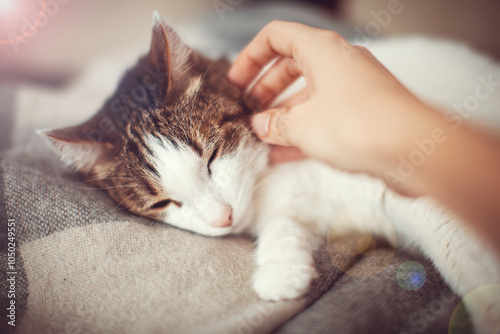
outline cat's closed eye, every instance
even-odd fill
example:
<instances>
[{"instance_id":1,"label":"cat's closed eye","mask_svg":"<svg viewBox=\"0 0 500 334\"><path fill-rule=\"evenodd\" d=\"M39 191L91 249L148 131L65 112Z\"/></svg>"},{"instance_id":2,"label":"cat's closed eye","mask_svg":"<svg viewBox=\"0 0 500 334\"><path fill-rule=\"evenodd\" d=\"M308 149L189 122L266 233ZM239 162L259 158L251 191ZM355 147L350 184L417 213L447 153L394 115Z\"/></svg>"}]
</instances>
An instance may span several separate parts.
<instances>
[{"instance_id":1,"label":"cat's closed eye","mask_svg":"<svg viewBox=\"0 0 500 334\"><path fill-rule=\"evenodd\" d=\"M151 206L151 209L161 209L167 207L171 202L172 204L172 200L166 199L157 202Z\"/></svg>"},{"instance_id":2,"label":"cat's closed eye","mask_svg":"<svg viewBox=\"0 0 500 334\"><path fill-rule=\"evenodd\" d=\"M181 207L182 205L182 203L171 199L163 199L165 200L161 200L153 204L150 208L152 210L163 209L170 205L171 204L178 206L176 207Z\"/></svg>"}]
</instances>

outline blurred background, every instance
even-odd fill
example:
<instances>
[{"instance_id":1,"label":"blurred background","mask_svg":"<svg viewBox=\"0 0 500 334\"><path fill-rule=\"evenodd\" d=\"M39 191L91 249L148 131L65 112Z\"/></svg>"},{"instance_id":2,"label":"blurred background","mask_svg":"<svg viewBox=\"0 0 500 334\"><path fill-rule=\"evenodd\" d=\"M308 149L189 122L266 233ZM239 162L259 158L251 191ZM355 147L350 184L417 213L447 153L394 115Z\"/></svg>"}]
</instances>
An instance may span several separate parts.
<instances>
[{"instance_id":1,"label":"blurred background","mask_svg":"<svg viewBox=\"0 0 500 334\"><path fill-rule=\"evenodd\" d=\"M144 41L149 41L152 10L158 10L162 16L174 25L204 17L218 18L223 23L225 14L237 11L239 7L260 6L275 1L243 0L145 0L139 1L109 0L0 0L0 80L40 82L59 86L74 77L94 58L111 51ZM279 1L291 5L298 2L318 8L324 15L344 24L349 30L372 33L378 37L406 34L422 34L464 41L496 58L500 58L500 19L500 1L496 0L331 0L304 1Z\"/></svg>"}]
</instances>

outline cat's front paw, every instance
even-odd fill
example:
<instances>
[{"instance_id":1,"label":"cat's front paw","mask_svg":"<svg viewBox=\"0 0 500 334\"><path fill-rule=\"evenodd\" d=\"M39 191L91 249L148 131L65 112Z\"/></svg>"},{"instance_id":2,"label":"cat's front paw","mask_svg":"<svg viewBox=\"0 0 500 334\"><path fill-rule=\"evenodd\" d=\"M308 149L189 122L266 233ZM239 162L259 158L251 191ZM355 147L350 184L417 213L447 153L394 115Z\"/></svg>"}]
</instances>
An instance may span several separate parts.
<instances>
[{"instance_id":1,"label":"cat's front paw","mask_svg":"<svg viewBox=\"0 0 500 334\"><path fill-rule=\"evenodd\" d=\"M311 281L317 277L318 275L313 265L309 264L304 264L291 261L285 262L269 262L259 267L254 276L254 288L258 295L263 299L277 301L287 299L291 299L299 297L303 295L308 291Z\"/></svg>"}]
</instances>

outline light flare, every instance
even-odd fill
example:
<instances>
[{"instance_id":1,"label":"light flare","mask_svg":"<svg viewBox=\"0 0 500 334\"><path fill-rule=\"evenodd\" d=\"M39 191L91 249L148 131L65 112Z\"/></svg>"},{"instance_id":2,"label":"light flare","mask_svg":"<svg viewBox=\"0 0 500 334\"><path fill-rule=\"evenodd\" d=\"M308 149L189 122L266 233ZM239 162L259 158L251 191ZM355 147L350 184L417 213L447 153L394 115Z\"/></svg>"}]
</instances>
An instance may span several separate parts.
<instances>
[{"instance_id":1,"label":"light flare","mask_svg":"<svg viewBox=\"0 0 500 334\"><path fill-rule=\"evenodd\" d=\"M0 0L0 16L7 15L10 13L11 13L15 6L16 1L14 0Z\"/></svg>"},{"instance_id":2,"label":"light flare","mask_svg":"<svg viewBox=\"0 0 500 334\"><path fill-rule=\"evenodd\" d=\"M47 0L42 0L39 3L40 9L29 30L22 33L13 38L3 39L0 38L0 45L13 44L25 39L38 29L44 15L45 15L46 5ZM0 0L0 17L6 17L19 11L24 9L18 7L19 2L15 0Z\"/></svg>"}]
</instances>

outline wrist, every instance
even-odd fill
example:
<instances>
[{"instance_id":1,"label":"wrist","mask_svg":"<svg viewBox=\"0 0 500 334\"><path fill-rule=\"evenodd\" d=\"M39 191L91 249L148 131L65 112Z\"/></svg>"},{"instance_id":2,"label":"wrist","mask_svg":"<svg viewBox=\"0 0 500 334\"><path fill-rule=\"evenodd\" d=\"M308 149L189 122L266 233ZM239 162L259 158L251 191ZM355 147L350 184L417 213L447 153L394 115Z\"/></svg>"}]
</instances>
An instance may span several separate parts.
<instances>
[{"instance_id":1,"label":"wrist","mask_svg":"<svg viewBox=\"0 0 500 334\"><path fill-rule=\"evenodd\" d=\"M371 173L383 178L388 185L400 193L412 195L421 195L429 191L425 185L427 183L425 169L429 165L429 161L447 140L450 128L445 123L440 114L433 109L419 101L416 103L404 105L404 109L400 109L398 115L393 122L388 121L391 127L382 132L380 140L373 145L380 145L374 149L378 158L378 163L374 164L375 171Z\"/></svg>"}]
</instances>

